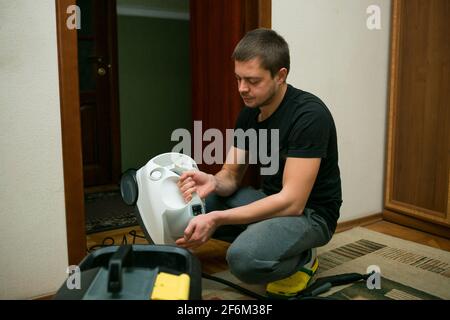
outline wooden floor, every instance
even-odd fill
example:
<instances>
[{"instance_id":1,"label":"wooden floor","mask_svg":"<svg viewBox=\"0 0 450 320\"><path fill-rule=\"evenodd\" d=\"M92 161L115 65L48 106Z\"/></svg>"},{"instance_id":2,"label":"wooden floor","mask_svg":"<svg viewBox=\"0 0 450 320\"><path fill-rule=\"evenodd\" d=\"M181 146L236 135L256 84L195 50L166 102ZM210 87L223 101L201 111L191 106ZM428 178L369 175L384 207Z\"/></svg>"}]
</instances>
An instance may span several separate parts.
<instances>
[{"instance_id":1,"label":"wooden floor","mask_svg":"<svg viewBox=\"0 0 450 320\"><path fill-rule=\"evenodd\" d=\"M411 241L450 252L450 239L447 239L385 221L380 221L364 226L364 228L406 240ZM202 271L210 274L226 270L227 268L225 257L229 244L218 240L210 240L208 243L193 251L193 254L198 257L202 264ZM124 240L124 234L128 244L132 243L134 237L128 233L132 230L136 230L138 235L144 236L139 227L129 227L131 228L119 229L100 233L92 234L87 236L87 247L90 248L97 245L101 245L105 238L107 238L105 245L112 244L112 238L116 245L121 244ZM144 244L148 242L144 239L140 238L135 238L135 244Z\"/></svg>"},{"instance_id":2,"label":"wooden floor","mask_svg":"<svg viewBox=\"0 0 450 320\"><path fill-rule=\"evenodd\" d=\"M437 236L424 232L392 223L385 221L381 221L376 223L365 226L364 227L369 229L375 231L402 239L407 240L443 250L450 252L450 239L442 238L444 237Z\"/></svg>"}]
</instances>

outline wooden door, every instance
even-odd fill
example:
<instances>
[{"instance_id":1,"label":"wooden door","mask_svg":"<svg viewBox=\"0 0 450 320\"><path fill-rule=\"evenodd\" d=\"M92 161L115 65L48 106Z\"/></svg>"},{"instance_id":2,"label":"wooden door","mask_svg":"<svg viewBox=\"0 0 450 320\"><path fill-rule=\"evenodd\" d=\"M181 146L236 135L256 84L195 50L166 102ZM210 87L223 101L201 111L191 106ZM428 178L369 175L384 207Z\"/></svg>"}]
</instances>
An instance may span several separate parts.
<instances>
[{"instance_id":1,"label":"wooden door","mask_svg":"<svg viewBox=\"0 0 450 320\"><path fill-rule=\"evenodd\" d=\"M78 32L78 56L82 144L84 187L112 184L117 183L121 172L120 163L120 138L118 105L117 62L116 0L78 0L77 4L81 11L81 28Z\"/></svg>"},{"instance_id":2,"label":"wooden door","mask_svg":"<svg viewBox=\"0 0 450 320\"><path fill-rule=\"evenodd\" d=\"M260 27L271 27L271 0L190 0L191 56L192 88L192 114L193 120L202 121L202 132L210 128L215 128L220 130L225 137L225 129L233 129L238 115L244 104L238 92L234 71L234 62L231 58L234 48L247 31ZM252 167L248 171L243 183L250 185L257 185L258 181L256 168ZM221 164L216 165L199 165L200 170L214 174L220 170Z\"/></svg>"},{"instance_id":3,"label":"wooden door","mask_svg":"<svg viewBox=\"0 0 450 320\"><path fill-rule=\"evenodd\" d=\"M450 237L450 78L450 0L395 0L393 4L393 14L390 103L388 141L387 173L386 178L385 218L431 232Z\"/></svg>"}]
</instances>

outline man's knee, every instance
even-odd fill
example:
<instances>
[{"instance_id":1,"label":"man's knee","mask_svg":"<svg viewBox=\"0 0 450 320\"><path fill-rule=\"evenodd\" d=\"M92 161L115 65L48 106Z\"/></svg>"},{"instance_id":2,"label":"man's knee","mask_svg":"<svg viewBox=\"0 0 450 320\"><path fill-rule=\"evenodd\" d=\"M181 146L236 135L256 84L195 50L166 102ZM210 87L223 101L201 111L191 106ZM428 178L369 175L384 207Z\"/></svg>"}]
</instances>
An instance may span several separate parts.
<instances>
[{"instance_id":1,"label":"man's knee","mask_svg":"<svg viewBox=\"0 0 450 320\"><path fill-rule=\"evenodd\" d=\"M228 250L226 258L228 263L229 268L231 273L240 280L246 283L251 284L261 284L267 282L267 276L273 272L274 262L270 261L266 261L260 260L254 257L246 250L232 245Z\"/></svg>"}]
</instances>

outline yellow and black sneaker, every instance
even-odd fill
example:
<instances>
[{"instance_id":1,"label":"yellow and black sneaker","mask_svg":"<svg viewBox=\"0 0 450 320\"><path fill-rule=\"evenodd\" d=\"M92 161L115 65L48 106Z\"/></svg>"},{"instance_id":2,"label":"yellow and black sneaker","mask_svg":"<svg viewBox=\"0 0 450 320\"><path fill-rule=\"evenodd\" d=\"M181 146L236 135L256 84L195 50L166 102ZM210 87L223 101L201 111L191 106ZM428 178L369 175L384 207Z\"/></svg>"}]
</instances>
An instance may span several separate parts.
<instances>
[{"instance_id":1,"label":"yellow and black sneaker","mask_svg":"<svg viewBox=\"0 0 450 320\"><path fill-rule=\"evenodd\" d=\"M279 299L288 299L294 297L307 288L308 286L312 284L312 280L317 270L319 265L315 247L311 251L311 256L308 263L302 267L294 274L289 277L276 281L269 283L266 288L266 292L269 297Z\"/></svg>"}]
</instances>

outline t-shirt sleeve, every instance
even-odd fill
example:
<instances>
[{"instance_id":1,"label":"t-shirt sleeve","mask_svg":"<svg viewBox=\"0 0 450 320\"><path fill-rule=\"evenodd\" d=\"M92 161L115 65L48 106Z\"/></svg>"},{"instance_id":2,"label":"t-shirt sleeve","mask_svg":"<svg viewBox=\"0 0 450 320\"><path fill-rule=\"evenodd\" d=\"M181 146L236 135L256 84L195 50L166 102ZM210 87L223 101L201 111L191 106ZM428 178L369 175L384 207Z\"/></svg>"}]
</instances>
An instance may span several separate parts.
<instances>
[{"instance_id":1,"label":"t-shirt sleeve","mask_svg":"<svg viewBox=\"0 0 450 320\"><path fill-rule=\"evenodd\" d=\"M287 156L289 157L306 158L326 158L328 145L332 123L331 117L322 105L315 103L310 103L307 107L303 108L301 112L294 118L294 124L288 139L288 149Z\"/></svg>"}]
</instances>

